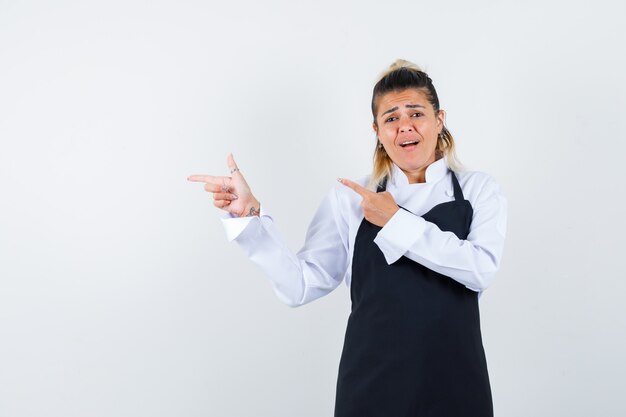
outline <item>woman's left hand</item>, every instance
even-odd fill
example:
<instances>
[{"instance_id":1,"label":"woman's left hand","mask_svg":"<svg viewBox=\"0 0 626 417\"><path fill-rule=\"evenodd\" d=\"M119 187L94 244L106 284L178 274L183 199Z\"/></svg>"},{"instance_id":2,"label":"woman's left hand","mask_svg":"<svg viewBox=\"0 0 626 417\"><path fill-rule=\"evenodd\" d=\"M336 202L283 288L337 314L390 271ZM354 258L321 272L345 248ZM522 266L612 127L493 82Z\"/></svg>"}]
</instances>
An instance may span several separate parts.
<instances>
[{"instance_id":1,"label":"woman's left hand","mask_svg":"<svg viewBox=\"0 0 626 417\"><path fill-rule=\"evenodd\" d=\"M339 178L338 181L352 189L362 197L362 201L361 205L364 213L364 217L371 223L380 227L383 227L395 213L399 210L399 206L398 206L390 193L386 191L380 193L371 191L352 181L347 179Z\"/></svg>"}]
</instances>

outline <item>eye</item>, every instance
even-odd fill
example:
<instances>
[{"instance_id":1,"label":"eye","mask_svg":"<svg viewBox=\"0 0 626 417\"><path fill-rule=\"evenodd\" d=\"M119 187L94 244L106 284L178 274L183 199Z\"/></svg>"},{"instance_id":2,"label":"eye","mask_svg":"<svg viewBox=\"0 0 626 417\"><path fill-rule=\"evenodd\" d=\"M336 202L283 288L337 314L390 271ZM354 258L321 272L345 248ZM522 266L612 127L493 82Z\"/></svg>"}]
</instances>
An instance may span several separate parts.
<instances>
[{"instance_id":1,"label":"eye","mask_svg":"<svg viewBox=\"0 0 626 417\"><path fill-rule=\"evenodd\" d=\"M388 118L385 120L385 123L387 123L395 120L396 118L397 117L393 116Z\"/></svg>"},{"instance_id":2,"label":"eye","mask_svg":"<svg viewBox=\"0 0 626 417\"><path fill-rule=\"evenodd\" d=\"M419 117L423 115L422 113L418 112L414 113L413 116L417 116L416 115Z\"/></svg>"}]
</instances>

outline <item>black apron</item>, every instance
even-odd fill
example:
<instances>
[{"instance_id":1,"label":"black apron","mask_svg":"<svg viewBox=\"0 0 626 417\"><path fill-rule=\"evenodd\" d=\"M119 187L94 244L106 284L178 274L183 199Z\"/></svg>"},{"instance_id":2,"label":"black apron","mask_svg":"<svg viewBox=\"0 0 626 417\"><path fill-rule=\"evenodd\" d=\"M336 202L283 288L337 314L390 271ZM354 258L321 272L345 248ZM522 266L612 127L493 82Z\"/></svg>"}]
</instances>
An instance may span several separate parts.
<instances>
[{"instance_id":1,"label":"black apron","mask_svg":"<svg viewBox=\"0 0 626 417\"><path fill-rule=\"evenodd\" d=\"M403 256L390 266L373 240L381 228L363 219L355 239L352 269L351 295L352 307L347 326L343 350L339 367L334 417L493 417L491 392L480 328L478 294L456 281ZM459 239L467 239L473 213L470 202L465 200L456 176L451 172L455 200L439 204L421 217L435 224L443 231L453 232ZM386 180L376 191L385 191Z\"/></svg>"}]
</instances>

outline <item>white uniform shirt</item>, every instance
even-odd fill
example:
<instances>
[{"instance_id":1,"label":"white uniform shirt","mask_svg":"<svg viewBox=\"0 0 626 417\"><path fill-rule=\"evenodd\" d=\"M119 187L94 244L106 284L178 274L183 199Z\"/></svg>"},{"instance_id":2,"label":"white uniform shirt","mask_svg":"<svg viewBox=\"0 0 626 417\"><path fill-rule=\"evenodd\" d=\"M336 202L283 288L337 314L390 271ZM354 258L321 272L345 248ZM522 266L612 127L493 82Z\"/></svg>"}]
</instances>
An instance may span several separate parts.
<instances>
[{"instance_id":1,"label":"white uniform shirt","mask_svg":"<svg viewBox=\"0 0 626 417\"><path fill-rule=\"evenodd\" d=\"M427 167L424 183L409 184L407 176L394 163L391 178L387 183L387 191L391 193L396 203L406 209L397 211L374 239L389 265L404 256L459 282L480 295L490 285L499 266L506 232L507 202L493 178L482 172L456 172L465 199L473 206L473 216L467 240L458 239L452 232L443 232L434 224L419 217L438 204L454 200L451 173L443 157ZM235 240L250 259L268 275L279 299L291 307L303 305L327 294L338 286L344 278L347 286L351 283L352 258L356 234L364 217L361 205L361 197L345 185L337 183L324 198L310 223L303 248L294 254L286 245L271 217L261 203L260 216L234 217L227 212L222 219L229 241ZM370 177L366 176L356 182L365 187Z\"/></svg>"}]
</instances>

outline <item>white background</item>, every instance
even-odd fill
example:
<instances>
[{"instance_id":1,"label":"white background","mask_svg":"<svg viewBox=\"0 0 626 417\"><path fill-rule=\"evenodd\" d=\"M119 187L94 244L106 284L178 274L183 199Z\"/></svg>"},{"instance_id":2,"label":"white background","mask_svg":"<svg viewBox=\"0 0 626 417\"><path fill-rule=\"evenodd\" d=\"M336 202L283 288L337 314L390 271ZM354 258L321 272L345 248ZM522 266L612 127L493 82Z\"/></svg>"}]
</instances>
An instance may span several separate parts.
<instances>
[{"instance_id":1,"label":"white background","mask_svg":"<svg viewBox=\"0 0 626 417\"><path fill-rule=\"evenodd\" d=\"M623 1L426 2L420 1L234 1L56 1L52 2L0 1L0 416L290 416L332 416L336 377L350 301L344 284L328 296L294 310L279 302L265 277L225 235L209 193L185 178L191 174L227 174L225 159L231 151L262 204L269 209L294 251L299 248L314 210L339 175L354 179L370 172L374 142L369 105L375 78L397 57L421 64L433 79L465 166L494 175L509 199L509 228L501 272L481 299L481 319L496 416L620 416L626 413L623 397L626 274L622 266L625 231L623 174L626 106Z\"/></svg>"}]
</instances>

